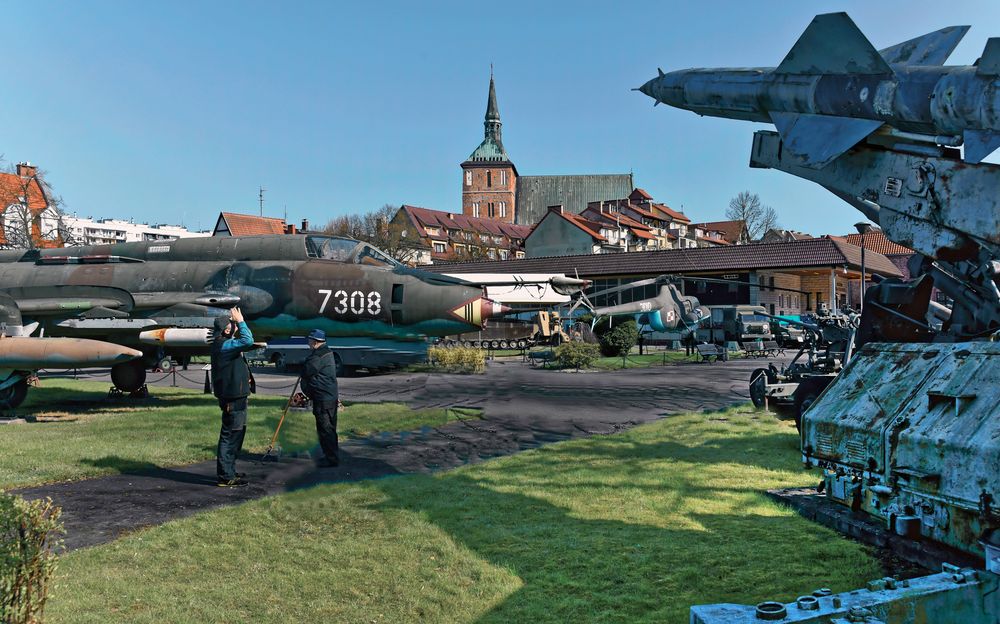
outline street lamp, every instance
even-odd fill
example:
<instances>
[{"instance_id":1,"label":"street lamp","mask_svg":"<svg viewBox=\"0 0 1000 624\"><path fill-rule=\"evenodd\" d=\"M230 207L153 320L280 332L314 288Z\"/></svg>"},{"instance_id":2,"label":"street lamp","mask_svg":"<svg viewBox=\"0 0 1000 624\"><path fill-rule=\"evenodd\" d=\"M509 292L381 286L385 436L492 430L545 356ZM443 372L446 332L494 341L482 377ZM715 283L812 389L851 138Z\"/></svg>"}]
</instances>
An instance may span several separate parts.
<instances>
[{"instance_id":1,"label":"street lamp","mask_svg":"<svg viewBox=\"0 0 1000 624\"><path fill-rule=\"evenodd\" d=\"M863 311L865 291L866 273L865 261L866 259L866 233L873 231L878 230L878 227L871 223L867 222L857 222L854 226L861 236L861 277L860 300L859 310Z\"/></svg>"}]
</instances>

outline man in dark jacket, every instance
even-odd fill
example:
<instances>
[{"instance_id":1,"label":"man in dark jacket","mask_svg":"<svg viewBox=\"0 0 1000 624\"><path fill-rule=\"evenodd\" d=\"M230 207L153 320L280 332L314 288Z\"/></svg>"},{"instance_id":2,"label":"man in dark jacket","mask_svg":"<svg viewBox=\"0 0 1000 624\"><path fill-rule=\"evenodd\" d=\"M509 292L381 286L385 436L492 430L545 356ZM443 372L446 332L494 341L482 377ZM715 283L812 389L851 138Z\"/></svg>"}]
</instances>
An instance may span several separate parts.
<instances>
[{"instance_id":1,"label":"man in dark jacket","mask_svg":"<svg viewBox=\"0 0 1000 624\"><path fill-rule=\"evenodd\" d=\"M325 457L320 463L327 466L339 466L339 458L337 433L338 389L335 357L326 344L326 336L324 330L316 329L308 335L308 341L311 351L304 363L301 384L303 392L312 400L319 442Z\"/></svg>"},{"instance_id":2,"label":"man in dark jacket","mask_svg":"<svg viewBox=\"0 0 1000 624\"><path fill-rule=\"evenodd\" d=\"M214 337L211 352L211 375L213 390L222 411L222 422L217 450L217 474L219 487L242 487L248 485L244 474L235 472L236 459L242 448L246 430L248 397L251 392L251 373L242 352L253 345L253 337L239 308L232 308L229 318L216 317Z\"/></svg>"}]
</instances>

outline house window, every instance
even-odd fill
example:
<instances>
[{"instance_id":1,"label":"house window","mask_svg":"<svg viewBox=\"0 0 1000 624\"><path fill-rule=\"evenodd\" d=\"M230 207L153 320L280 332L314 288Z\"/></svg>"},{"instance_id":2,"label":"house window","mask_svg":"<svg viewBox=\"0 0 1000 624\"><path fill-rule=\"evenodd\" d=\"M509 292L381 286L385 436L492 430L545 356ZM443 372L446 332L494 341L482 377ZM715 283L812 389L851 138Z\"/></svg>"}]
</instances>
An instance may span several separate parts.
<instances>
[{"instance_id":1,"label":"house window","mask_svg":"<svg viewBox=\"0 0 1000 624\"><path fill-rule=\"evenodd\" d=\"M496 260L496 250L490 248L487 253L488 257L492 260Z\"/></svg>"},{"instance_id":2,"label":"house window","mask_svg":"<svg viewBox=\"0 0 1000 624\"><path fill-rule=\"evenodd\" d=\"M489 202L488 205L488 214L489 218L495 218L495 203L493 202Z\"/></svg>"},{"instance_id":3,"label":"house window","mask_svg":"<svg viewBox=\"0 0 1000 624\"><path fill-rule=\"evenodd\" d=\"M444 253L446 248L444 243L435 242L433 245L434 252L437 253Z\"/></svg>"},{"instance_id":4,"label":"house window","mask_svg":"<svg viewBox=\"0 0 1000 624\"><path fill-rule=\"evenodd\" d=\"M492 185L492 175L491 171L487 171L487 187L491 187Z\"/></svg>"},{"instance_id":5,"label":"house window","mask_svg":"<svg viewBox=\"0 0 1000 624\"><path fill-rule=\"evenodd\" d=\"M480 203L475 201L472 205L472 210L474 218L475 217L480 217Z\"/></svg>"},{"instance_id":6,"label":"house window","mask_svg":"<svg viewBox=\"0 0 1000 624\"><path fill-rule=\"evenodd\" d=\"M503 261L508 259L508 251L506 250L501 249L499 252L500 257Z\"/></svg>"},{"instance_id":7,"label":"house window","mask_svg":"<svg viewBox=\"0 0 1000 624\"><path fill-rule=\"evenodd\" d=\"M499 202L499 215L502 219L506 217L506 203L504 202Z\"/></svg>"},{"instance_id":8,"label":"house window","mask_svg":"<svg viewBox=\"0 0 1000 624\"><path fill-rule=\"evenodd\" d=\"M502 186L506 186L507 182L507 174L506 170L501 170L500 175L500 183Z\"/></svg>"},{"instance_id":9,"label":"house window","mask_svg":"<svg viewBox=\"0 0 1000 624\"><path fill-rule=\"evenodd\" d=\"M515 251L515 258L520 259L525 257L525 252L521 251L517 251L516 253Z\"/></svg>"},{"instance_id":10,"label":"house window","mask_svg":"<svg viewBox=\"0 0 1000 624\"><path fill-rule=\"evenodd\" d=\"M472 184L472 172L470 171L466 171L465 174L465 185L467 186L471 186Z\"/></svg>"}]
</instances>

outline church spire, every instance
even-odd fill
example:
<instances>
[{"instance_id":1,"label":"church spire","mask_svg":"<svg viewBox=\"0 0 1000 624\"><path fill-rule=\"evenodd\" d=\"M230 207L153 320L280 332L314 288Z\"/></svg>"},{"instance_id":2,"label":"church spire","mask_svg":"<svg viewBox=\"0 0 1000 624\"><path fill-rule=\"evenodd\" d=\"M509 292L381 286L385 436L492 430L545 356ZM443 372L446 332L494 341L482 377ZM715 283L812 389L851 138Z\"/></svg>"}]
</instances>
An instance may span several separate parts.
<instances>
[{"instance_id":1,"label":"church spire","mask_svg":"<svg viewBox=\"0 0 1000 624\"><path fill-rule=\"evenodd\" d=\"M496 97L495 85L491 67L491 74L490 79L488 101L484 124L485 128L485 137L493 139L501 144L501 122Z\"/></svg>"},{"instance_id":2,"label":"church spire","mask_svg":"<svg viewBox=\"0 0 1000 624\"><path fill-rule=\"evenodd\" d=\"M484 123L484 139L480 145L467 160L477 162L509 162L509 158L504 149L501 134L501 123L491 65L491 70L487 108Z\"/></svg>"}]
</instances>

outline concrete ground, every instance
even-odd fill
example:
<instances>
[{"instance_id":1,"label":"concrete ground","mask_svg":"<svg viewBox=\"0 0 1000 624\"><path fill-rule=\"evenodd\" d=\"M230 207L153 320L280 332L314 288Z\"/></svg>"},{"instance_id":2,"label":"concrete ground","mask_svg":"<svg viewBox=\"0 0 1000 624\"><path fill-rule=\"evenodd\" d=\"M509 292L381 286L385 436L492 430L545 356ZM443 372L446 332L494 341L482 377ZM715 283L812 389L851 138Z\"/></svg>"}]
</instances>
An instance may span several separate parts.
<instances>
[{"instance_id":1,"label":"concrete ground","mask_svg":"<svg viewBox=\"0 0 1000 624\"><path fill-rule=\"evenodd\" d=\"M282 457L279 462L241 461L238 468L247 471L251 486L234 490L215 487L215 461L22 489L18 493L29 498L50 497L63 508L67 547L72 549L110 541L124 533L211 508L233 504L318 483L359 480L399 474L443 470L571 438L610 434L675 413L717 409L748 400L747 384L752 369L762 366L761 360L740 360L705 365L692 363L623 371L574 373L533 369L519 362L492 362L484 375L405 373L340 379L341 399L356 402L403 402L412 407L473 407L483 409L482 420L462 420L438 427L344 442L340 468L318 468L310 457ZM255 372L260 393L288 394L296 377L262 371ZM201 388L203 372L194 368L178 373L177 385ZM172 375L157 382L166 385L173 383Z\"/></svg>"}]
</instances>

